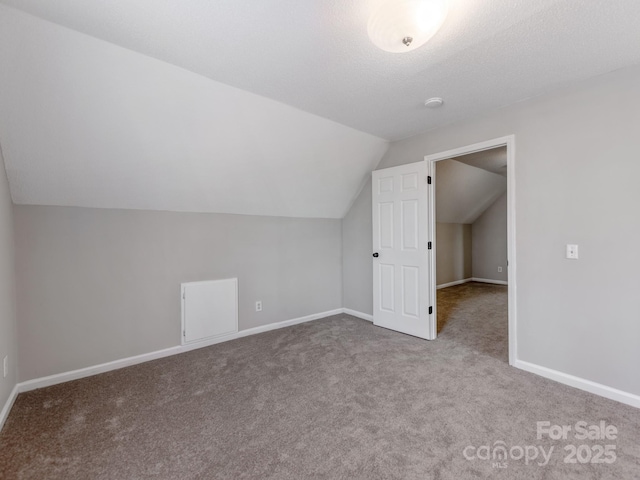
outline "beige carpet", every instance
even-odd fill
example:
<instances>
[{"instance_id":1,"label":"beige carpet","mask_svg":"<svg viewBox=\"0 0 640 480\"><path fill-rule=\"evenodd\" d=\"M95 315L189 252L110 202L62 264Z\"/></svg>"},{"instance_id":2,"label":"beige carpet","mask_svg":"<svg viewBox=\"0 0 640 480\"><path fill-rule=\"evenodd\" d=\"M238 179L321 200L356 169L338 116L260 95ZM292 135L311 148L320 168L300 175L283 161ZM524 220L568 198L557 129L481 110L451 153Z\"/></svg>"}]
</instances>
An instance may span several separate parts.
<instances>
[{"instance_id":1,"label":"beige carpet","mask_svg":"<svg viewBox=\"0 0 640 480\"><path fill-rule=\"evenodd\" d=\"M509 367L506 362L506 288L476 284L468 284L439 291L441 334L437 341L427 342L373 326L365 321L342 315L233 341L184 354L20 395L0 436L0 478L5 479L286 479L635 479L640 478L640 411ZM615 424L619 432L614 441L536 439L536 421L571 426L578 422ZM597 445L614 444L617 458L613 463L563 463L571 444L583 445L581 460L597 455ZM554 447L547 465L541 466L542 459L509 458L504 462L482 459L498 445L505 445L517 458L520 451Z\"/></svg>"}]
</instances>

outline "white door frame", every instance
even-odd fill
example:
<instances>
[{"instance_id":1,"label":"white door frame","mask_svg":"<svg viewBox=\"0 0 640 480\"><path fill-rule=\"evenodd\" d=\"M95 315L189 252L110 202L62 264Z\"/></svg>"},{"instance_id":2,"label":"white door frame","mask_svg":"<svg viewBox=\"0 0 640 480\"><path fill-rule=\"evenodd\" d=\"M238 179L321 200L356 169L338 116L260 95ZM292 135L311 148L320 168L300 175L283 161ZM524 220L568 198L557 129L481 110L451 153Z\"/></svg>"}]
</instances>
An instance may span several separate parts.
<instances>
[{"instance_id":1,"label":"white door frame","mask_svg":"<svg viewBox=\"0 0 640 480\"><path fill-rule=\"evenodd\" d=\"M507 268L508 276L508 328L509 364L514 366L517 358L516 279L516 227L515 156L515 135L502 137L426 156L425 160L429 174L432 178L433 185L429 192L429 222L428 234L433 243L433 247L430 251L430 304L434 306L434 313L431 319L431 328L437 328L436 275L436 254L437 244L435 240L435 171L435 162L463 155L499 147L506 146L507 150L507 226L508 264Z\"/></svg>"}]
</instances>

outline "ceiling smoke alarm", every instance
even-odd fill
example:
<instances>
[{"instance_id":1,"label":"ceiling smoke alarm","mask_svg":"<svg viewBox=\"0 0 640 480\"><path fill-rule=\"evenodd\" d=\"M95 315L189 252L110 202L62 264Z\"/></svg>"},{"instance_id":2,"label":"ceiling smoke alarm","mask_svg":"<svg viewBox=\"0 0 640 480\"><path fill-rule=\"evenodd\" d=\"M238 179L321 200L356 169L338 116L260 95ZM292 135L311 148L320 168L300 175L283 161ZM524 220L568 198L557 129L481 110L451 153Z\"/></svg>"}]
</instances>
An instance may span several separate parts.
<instances>
[{"instance_id":1,"label":"ceiling smoke alarm","mask_svg":"<svg viewBox=\"0 0 640 480\"><path fill-rule=\"evenodd\" d=\"M442 98L438 97L429 98L429 99L424 102L425 107L434 109L442 106L444 102Z\"/></svg>"}]
</instances>

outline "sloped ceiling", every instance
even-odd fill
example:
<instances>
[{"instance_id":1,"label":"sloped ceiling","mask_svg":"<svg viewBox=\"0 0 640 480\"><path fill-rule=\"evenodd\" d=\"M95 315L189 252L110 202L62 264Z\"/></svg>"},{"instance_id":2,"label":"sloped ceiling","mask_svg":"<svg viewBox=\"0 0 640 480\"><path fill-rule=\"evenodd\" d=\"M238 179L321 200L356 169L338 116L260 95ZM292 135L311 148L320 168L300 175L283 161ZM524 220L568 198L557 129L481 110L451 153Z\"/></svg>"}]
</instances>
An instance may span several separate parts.
<instances>
[{"instance_id":1,"label":"sloped ceiling","mask_svg":"<svg viewBox=\"0 0 640 480\"><path fill-rule=\"evenodd\" d=\"M172 65L4 7L0 5L0 136L14 203L31 204L287 216L341 218L346 213L361 184L386 151L387 141L300 110L220 83Z\"/></svg>"},{"instance_id":2,"label":"sloped ceiling","mask_svg":"<svg viewBox=\"0 0 640 480\"><path fill-rule=\"evenodd\" d=\"M505 177L477 167L471 166L453 159L436 162L436 221L442 223L471 224L507 190L507 181Z\"/></svg>"},{"instance_id":3,"label":"sloped ceiling","mask_svg":"<svg viewBox=\"0 0 640 480\"><path fill-rule=\"evenodd\" d=\"M640 62L638 34L639 0L449 0L450 13L440 32L424 46L406 54L393 54L377 49L367 37L368 16L385 0L318 0L314 1L276 0L239 1L235 0L0 0L5 3L62 25L201 74L215 80L271 98L380 137L395 140L539 94L570 82ZM443 96L446 106L436 111L425 109L422 102L430 96Z\"/></svg>"},{"instance_id":4,"label":"sloped ceiling","mask_svg":"<svg viewBox=\"0 0 640 480\"><path fill-rule=\"evenodd\" d=\"M478 168L506 177L507 175L507 146L480 151L456 157L455 160L461 163Z\"/></svg>"},{"instance_id":5,"label":"sloped ceiling","mask_svg":"<svg viewBox=\"0 0 640 480\"><path fill-rule=\"evenodd\" d=\"M451 11L441 31L426 45L404 55L379 51L367 38L367 17L385 0L327 1L147 0L0 0L0 81L0 141L7 166L13 200L18 203L340 218L386 148L385 140L399 139L515 102L588 77L640 63L637 21L640 16L639 0L594 1L572 0L450 0ZM436 111L423 108L425 98L442 95L446 104Z\"/></svg>"}]
</instances>

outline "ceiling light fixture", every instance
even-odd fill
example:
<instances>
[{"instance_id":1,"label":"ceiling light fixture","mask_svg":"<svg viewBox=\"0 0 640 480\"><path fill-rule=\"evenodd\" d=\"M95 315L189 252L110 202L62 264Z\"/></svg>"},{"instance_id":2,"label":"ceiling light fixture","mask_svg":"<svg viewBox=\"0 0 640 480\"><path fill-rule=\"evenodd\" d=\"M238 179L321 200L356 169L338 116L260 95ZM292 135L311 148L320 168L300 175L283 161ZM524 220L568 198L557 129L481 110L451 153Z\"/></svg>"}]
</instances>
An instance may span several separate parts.
<instances>
[{"instance_id":1,"label":"ceiling light fixture","mask_svg":"<svg viewBox=\"0 0 640 480\"><path fill-rule=\"evenodd\" d=\"M412 51L426 43L439 29L445 21L448 11L447 0L390 0L386 2L371 15L368 25L368 33L371 40L374 44L383 50L395 53Z\"/></svg>"}]
</instances>

